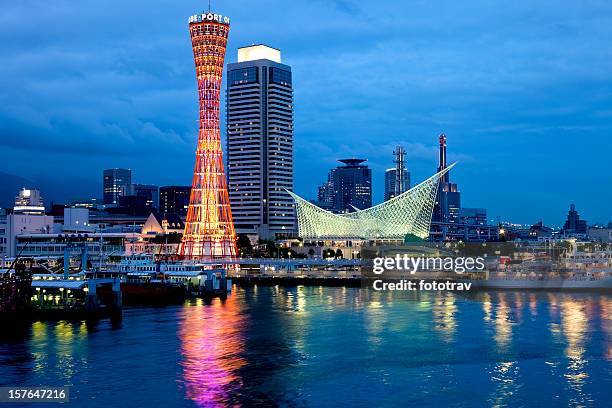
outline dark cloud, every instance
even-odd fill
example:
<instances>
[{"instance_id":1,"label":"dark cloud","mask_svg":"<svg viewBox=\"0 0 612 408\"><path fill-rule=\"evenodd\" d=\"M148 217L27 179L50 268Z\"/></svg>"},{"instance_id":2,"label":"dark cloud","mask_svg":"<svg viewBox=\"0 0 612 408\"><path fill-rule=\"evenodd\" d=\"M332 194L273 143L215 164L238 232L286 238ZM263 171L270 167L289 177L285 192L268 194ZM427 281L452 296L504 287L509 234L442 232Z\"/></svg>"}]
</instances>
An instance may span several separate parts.
<instances>
[{"instance_id":1,"label":"dark cloud","mask_svg":"<svg viewBox=\"0 0 612 408\"><path fill-rule=\"evenodd\" d=\"M564 2L540 0L530 2L452 1L283 1L262 0L256 5L236 0L212 5L233 18L227 60L234 61L237 47L253 43L266 43L282 49L284 61L293 66L296 110L296 190L309 197L337 159L347 155L366 157L375 171L376 198L382 198L382 171L391 164L392 146L401 142L408 150L409 165L417 182L435 171L437 133L448 134L450 155L461 162L452 177L460 183L466 205L489 207L490 214L532 223L540 218L558 225L573 200L587 219L602 222L612 218L609 207L611 177L606 157L612 149L612 102L609 96L612 91L612 5L605 1ZM133 167L135 180L154 183L188 183L197 129L197 105L186 17L199 11L191 1L40 1L25 0L5 3L0 18L0 146L4 159L1 170L28 178L47 172L60 178L77 172L87 179L99 180L103 167L118 166Z\"/></svg>"}]
</instances>

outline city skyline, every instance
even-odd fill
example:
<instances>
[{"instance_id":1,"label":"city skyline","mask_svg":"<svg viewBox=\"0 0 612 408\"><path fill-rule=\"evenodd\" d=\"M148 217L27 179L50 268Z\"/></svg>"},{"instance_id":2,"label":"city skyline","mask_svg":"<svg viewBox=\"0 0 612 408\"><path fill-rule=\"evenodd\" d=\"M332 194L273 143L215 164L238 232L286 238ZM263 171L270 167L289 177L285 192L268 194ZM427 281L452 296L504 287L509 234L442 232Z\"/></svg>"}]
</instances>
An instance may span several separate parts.
<instances>
[{"instance_id":1,"label":"city skyline","mask_svg":"<svg viewBox=\"0 0 612 408\"><path fill-rule=\"evenodd\" d=\"M461 187L467 206L488 207L490 216L527 223L561 224L572 202L589 223L609 221L609 189L601 188L612 180L604 160L591 160L594 155L612 149L606 134L612 128L609 101L604 97L610 86L608 48L591 41L583 47L584 39L608 39L611 30L605 26L612 14L609 5L582 9L579 5L563 4L556 7L508 5L493 10L476 3L462 6L477 12L474 19L455 15L451 3L440 13L421 3L384 2L374 5L341 1L298 3L290 10L277 10L270 1L255 9L244 9L238 1L212 5L235 23L226 62L236 62L236 48L253 43L264 43L283 50L284 59L294 69L295 109L295 191L311 198L339 157L365 157L373 171L374 202L382 202L384 170L391 166L394 145L403 144L408 152L406 160L415 180L422 180L435 169L437 158L436 135L444 131L449 139L449 162L460 161L452 176ZM0 55L10 63L0 69L6 85L0 116L0 131L5 159L0 171L32 179L51 173L60 179L74 180L73 173L92 183L90 191L100 192L99 174L105 167L133 168L135 182L159 185L188 185L193 165L192 153L197 131L191 47L182 27L185 17L206 6L183 1L172 7L155 2L122 4L110 12L92 3L37 4L37 13L48 16L53 34L44 38L19 25L34 2L6 5L2 31L14 40L0 47ZM78 39L74 32L82 29L84 13L102 24L88 25L88 36ZM140 33L129 23L139 17L154 22L146 34ZM306 16L321 15L317 29L309 30ZM384 24L389 30L377 30L377 23ZM41 191L46 198L54 192Z\"/></svg>"}]
</instances>

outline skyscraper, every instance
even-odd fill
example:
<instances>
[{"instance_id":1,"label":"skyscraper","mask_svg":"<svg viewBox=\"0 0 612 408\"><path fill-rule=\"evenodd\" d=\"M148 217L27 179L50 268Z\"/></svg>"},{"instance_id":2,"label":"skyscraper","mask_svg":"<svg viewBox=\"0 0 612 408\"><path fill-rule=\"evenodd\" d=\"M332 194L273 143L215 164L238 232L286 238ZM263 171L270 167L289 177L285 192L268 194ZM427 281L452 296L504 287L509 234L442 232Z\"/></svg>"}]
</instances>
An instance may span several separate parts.
<instances>
[{"instance_id":1,"label":"skyscraper","mask_svg":"<svg viewBox=\"0 0 612 408\"><path fill-rule=\"evenodd\" d=\"M159 212L163 214L170 214L175 213L182 217L186 217L189 204L191 188L190 186L164 186L159 188Z\"/></svg>"},{"instance_id":2,"label":"skyscraper","mask_svg":"<svg viewBox=\"0 0 612 408\"><path fill-rule=\"evenodd\" d=\"M238 49L238 63L228 64L227 91L227 153L229 194L236 230L240 233L257 234L264 238L276 238L292 235L296 229L293 201L286 190L293 191L293 96L291 67L281 63L281 51L264 45L255 45Z\"/></svg>"},{"instance_id":3,"label":"skyscraper","mask_svg":"<svg viewBox=\"0 0 612 408\"><path fill-rule=\"evenodd\" d=\"M410 174L406 168L405 163L405 151L402 146L398 145L394 151L394 161L397 167L386 170L385 175L385 182L384 201L387 201L392 198L397 196L410 189Z\"/></svg>"},{"instance_id":4,"label":"skyscraper","mask_svg":"<svg viewBox=\"0 0 612 408\"><path fill-rule=\"evenodd\" d=\"M132 174L130 169L115 168L111 169L107 169L103 171L103 203L109 205L119 205L119 197L129 195L131 195L131 189L132 185L131 178Z\"/></svg>"},{"instance_id":5,"label":"skyscraper","mask_svg":"<svg viewBox=\"0 0 612 408\"><path fill-rule=\"evenodd\" d=\"M587 234L587 223L585 220L581 220L579 215L575 207L575 204L571 204L570 207L567 218L564 224L563 231L566 234Z\"/></svg>"},{"instance_id":6,"label":"skyscraper","mask_svg":"<svg viewBox=\"0 0 612 408\"><path fill-rule=\"evenodd\" d=\"M355 211L355 208L360 209L365 209L372 206L371 182L371 170L368 166L363 164L366 159L340 159L339 161L345 165L336 167L329 172L327 184L322 189L329 189L323 193L329 197L330 205L330 211L337 213L347 213Z\"/></svg>"},{"instance_id":7,"label":"skyscraper","mask_svg":"<svg viewBox=\"0 0 612 408\"><path fill-rule=\"evenodd\" d=\"M433 214L433 220L439 222L457 222L459 210L461 207L460 193L456 184L450 182L450 172L446 172L440 180L436 201ZM439 136L439 161L438 172L439 172L447 168L446 137L444 133Z\"/></svg>"},{"instance_id":8,"label":"skyscraper","mask_svg":"<svg viewBox=\"0 0 612 408\"><path fill-rule=\"evenodd\" d=\"M237 254L236 245L236 237L233 224L222 157L219 122L220 92L225 54L229 29L229 17L212 13L210 12L189 17L189 26L197 78L199 103L199 130L194 173L185 229L179 249L179 254L189 259L235 258Z\"/></svg>"}]
</instances>

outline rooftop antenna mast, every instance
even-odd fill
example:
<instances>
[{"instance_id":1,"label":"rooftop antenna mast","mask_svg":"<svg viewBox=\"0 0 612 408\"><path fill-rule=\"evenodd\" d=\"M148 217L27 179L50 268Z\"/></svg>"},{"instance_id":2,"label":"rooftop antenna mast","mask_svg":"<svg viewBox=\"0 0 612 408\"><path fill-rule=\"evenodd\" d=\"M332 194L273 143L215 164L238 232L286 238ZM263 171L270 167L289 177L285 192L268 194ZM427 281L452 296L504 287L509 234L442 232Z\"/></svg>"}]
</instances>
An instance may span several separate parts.
<instances>
[{"instance_id":1,"label":"rooftop antenna mast","mask_svg":"<svg viewBox=\"0 0 612 408\"><path fill-rule=\"evenodd\" d=\"M210 14L211 10L211 0L209 0L208 3L208 11Z\"/></svg>"}]
</instances>

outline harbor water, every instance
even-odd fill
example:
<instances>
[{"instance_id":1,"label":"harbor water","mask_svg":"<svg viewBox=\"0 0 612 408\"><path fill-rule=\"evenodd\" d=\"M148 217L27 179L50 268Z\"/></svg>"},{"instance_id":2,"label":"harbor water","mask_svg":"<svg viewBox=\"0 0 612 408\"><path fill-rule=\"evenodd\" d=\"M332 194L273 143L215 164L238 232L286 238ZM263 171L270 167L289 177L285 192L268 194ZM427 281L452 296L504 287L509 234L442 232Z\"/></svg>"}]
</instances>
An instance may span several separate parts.
<instances>
[{"instance_id":1,"label":"harbor water","mask_svg":"<svg viewBox=\"0 0 612 408\"><path fill-rule=\"evenodd\" d=\"M603 294L543 292L419 293L381 293L358 288L257 286L246 288L236 287L226 300L215 299L208 303L199 300L173 306L124 308L122 322L40 322L5 325L0 332L0 386L69 386L70 403L65 406L92 407L158 406L171 407L258 406L318 407L325 406L513 407L542 406L609 406L612 402L612 296Z\"/></svg>"}]
</instances>

